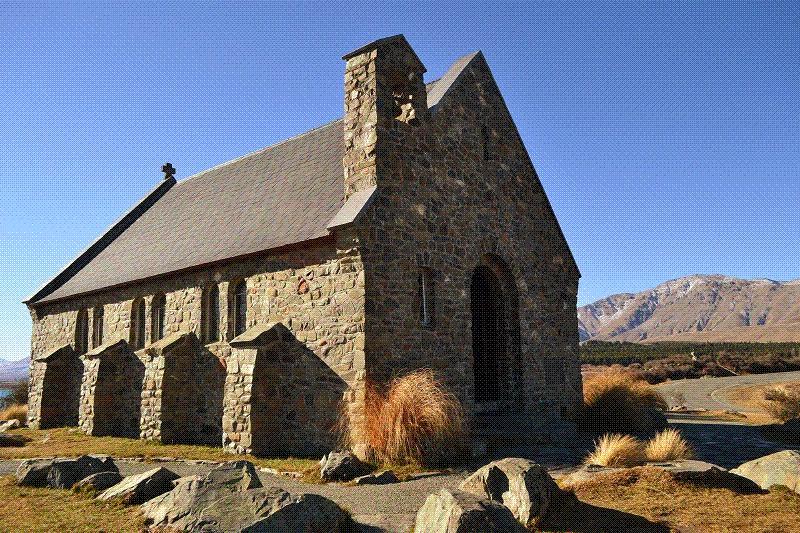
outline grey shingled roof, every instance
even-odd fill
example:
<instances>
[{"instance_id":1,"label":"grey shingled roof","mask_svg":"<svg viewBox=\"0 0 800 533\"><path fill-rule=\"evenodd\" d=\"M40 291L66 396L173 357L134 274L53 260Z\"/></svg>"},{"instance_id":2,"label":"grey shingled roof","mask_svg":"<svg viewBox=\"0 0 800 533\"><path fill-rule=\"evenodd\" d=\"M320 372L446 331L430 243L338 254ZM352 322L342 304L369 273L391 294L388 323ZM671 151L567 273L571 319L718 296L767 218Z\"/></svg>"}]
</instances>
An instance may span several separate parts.
<instances>
[{"instance_id":1,"label":"grey shingled roof","mask_svg":"<svg viewBox=\"0 0 800 533\"><path fill-rule=\"evenodd\" d=\"M61 299L207 264L310 240L329 235L328 225L340 219L356 217L354 213L337 214L344 207L344 185L342 160L344 153L342 119L314 130L210 169L178 182L169 189L108 244L88 249L29 299L27 303L39 303ZM427 85L430 107L435 106L475 54L471 54L456 61L442 78Z\"/></svg>"}]
</instances>

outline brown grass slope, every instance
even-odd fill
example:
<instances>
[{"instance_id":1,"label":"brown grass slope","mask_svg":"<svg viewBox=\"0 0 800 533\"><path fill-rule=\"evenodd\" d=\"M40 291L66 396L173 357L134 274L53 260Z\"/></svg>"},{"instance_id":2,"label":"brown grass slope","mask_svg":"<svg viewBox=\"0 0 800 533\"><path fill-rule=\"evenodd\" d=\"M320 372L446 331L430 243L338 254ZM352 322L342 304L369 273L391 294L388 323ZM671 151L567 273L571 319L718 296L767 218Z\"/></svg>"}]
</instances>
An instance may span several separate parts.
<instances>
[{"instance_id":1,"label":"brown grass slope","mask_svg":"<svg viewBox=\"0 0 800 533\"><path fill-rule=\"evenodd\" d=\"M769 280L746 280L716 275L695 275L665 282L652 289L640 292L614 295L577 309L582 338L636 342L675 341L721 342L726 341L759 342L779 342L800 341L800 281L780 282Z\"/></svg>"}]
</instances>

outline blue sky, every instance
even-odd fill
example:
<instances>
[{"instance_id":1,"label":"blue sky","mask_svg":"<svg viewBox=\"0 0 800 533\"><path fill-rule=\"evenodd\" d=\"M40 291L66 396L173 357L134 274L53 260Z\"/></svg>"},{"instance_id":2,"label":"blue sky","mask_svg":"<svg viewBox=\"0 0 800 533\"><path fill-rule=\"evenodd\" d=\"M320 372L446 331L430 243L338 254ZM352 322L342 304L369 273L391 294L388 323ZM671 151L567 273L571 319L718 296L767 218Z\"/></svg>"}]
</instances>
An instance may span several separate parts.
<instances>
[{"instance_id":1,"label":"blue sky","mask_svg":"<svg viewBox=\"0 0 800 533\"><path fill-rule=\"evenodd\" d=\"M428 68L428 81L440 75L457 56L480 48L488 59L583 273L579 297L581 305L615 292L641 290L671 278L694 273L720 273L743 277L799 278L800 218L800 6L799 2L587 3L427 3L418 11L413 2L197 3L44 3L0 2L0 179L3 189L0 212L0 358L19 359L29 351L30 318L21 301L55 273L160 179L160 165L170 160L183 177L337 118L342 113L342 54L377 37L403 32Z\"/></svg>"}]
</instances>

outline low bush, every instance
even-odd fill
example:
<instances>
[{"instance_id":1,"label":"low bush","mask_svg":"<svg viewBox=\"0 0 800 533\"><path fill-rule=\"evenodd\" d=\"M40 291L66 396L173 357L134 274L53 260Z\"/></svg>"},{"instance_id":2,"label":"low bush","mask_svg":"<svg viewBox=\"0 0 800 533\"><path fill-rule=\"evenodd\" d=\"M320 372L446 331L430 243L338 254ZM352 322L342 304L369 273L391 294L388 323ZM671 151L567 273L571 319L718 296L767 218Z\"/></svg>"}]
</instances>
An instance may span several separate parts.
<instances>
[{"instance_id":1,"label":"low bush","mask_svg":"<svg viewBox=\"0 0 800 533\"><path fill-rule=\"evenodd\" d=\"M669 428L657 434L646 443L644 450L645 456L648 461L656 462L680 460L691 458L693 454L690 445L683 438L677 429Z\"/></svg>"},{"instance_id":2,"label":"low bush","mask_svg":"<svg viewBox=\"0 0 800 533\"><path fill-rule=\"evenodd\" d=\"M640 465L645 462L645 457L644 446L640 441L629 435L615 434L605 434L595 442L595 449L584 461L585 464L590 464L608 467L630 467Z\"/></svg>"},{"instance_id":3,"label":"low bush","mask_svg":"<svg viewBox=\"0 0 800 533\"><path fill-rule=\"evenodd\" d=\"M25 425L27 421L27 405L18 404L14 404L0 410L0 420L6 421L15 419L19 421L22 425Z\"/></svg>"},{"instance_id":4,"label":"low bush","mask_svg":"<svg viewBox=\"0 0 800 533\"><path fill-rule=\"evenodd\" d=\"M357 446L362 439L366 445L370 459L376 462L398 464L413 462L423 465L436 466L456 462L461 459L466 449L466 423L462 405L458 399L446 389L430 370L418 370L393 380L384 392L374 385L367 386L366 397L364 435L359 435L348 428L346 432L348 443L351 447Z\"/></svg>"},{"instance_id":5,"label":"low bush","mask_svg":"<svg viewBox=\"0 0 800 533\"><path fill-rule=\"evenodd\" d=\"M663 396L638 375L624 370L612 369L607 371L586 376L583 383L584 397L584 407L580 419L581 429L597 434L610 433L652 433L661 428L656 410L665 410L669 407Z\"/></svg>"},{"instance_id":6,"label":"low bush","mask_svg":"<svg viewBox=\"0 0 800 533\"><path fill-rule=\"evenodd\" d=\"M765 391L764 396L765 401L764 406L768 413L780 422L786 422L790 420L800 418L800 390L791 390L784 386L780 386Z\"/></svg>"}]
</instances>

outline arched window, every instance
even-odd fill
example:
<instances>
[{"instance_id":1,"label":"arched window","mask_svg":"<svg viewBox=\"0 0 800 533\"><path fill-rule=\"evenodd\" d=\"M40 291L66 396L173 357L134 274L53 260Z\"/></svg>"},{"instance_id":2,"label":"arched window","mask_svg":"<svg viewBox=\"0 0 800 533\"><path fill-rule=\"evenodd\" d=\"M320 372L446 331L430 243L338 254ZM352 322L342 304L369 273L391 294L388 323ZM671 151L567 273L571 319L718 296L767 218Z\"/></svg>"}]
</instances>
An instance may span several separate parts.
<instances>
[{"instance_id":1,"label":"arched window","mask_svg":"<svg viewBox=\"0 0 800 533\"><path fill-rule=\"evenodd\" d=\"M233 310L233 323L234 327L233 332L233 336L235 337L242 334L246 330L247 322L247 289L245 280L241 280L235 285L232 298Z\"/></svg>"},{"instance_id":2,"label":"arched window","mask_svg":"<svg viewBox=\"0 0 800 533\"><path fill-rule=\"evenodd\" d=\"M146 329L145 320L146 313L144 299L135 299L132 305L131 316L130 343L133 349L136 350L143 348L145 344L145 333Z\"/></svg>"},{"instance_id":3,"label":"arched window","mask_svg":"<svg viewBox=\"0 0 800 533\"><path fill-rule=\"evenodd\" d=\"M76 320L75 341L74 345L76 353L79 355L85 354L88 350L89 339L88 316L86 309L82 309L78 311Z\"/></svg>"},{"instance_id":4,"label":"arched window","mask_svg":"<svg viewBox=\"0 0 800 533\"><path fill-rule=\"evenodd\" d=\"M164 337L165 325L165 296L161 294L153 297L151 308L151 342L155 343Z\"/></svg>"},{"instance_id":5,"label":"arched window","mask_svg":"<svg viewBox=\"0 0 800 533\"><path fill-rule=\"evenodd\" d=\"M103 326L104 310L103 306L99 306L94 308L93 313L93 318L92 341L93 347L96 347L102 344L103 340Z\"/></svg>"},{"instance_id":6,"label":"arched window","mask_svg":"<svg viewBox=\"0 0 800 533\"><path fill-rule=\"evenodd\" d=\"M215 342L219 340L219 289L217 284L212 284L203 291L203 304L202 309L203 317L203 335L206 343Z\"/></svg>"}]
</instances>

